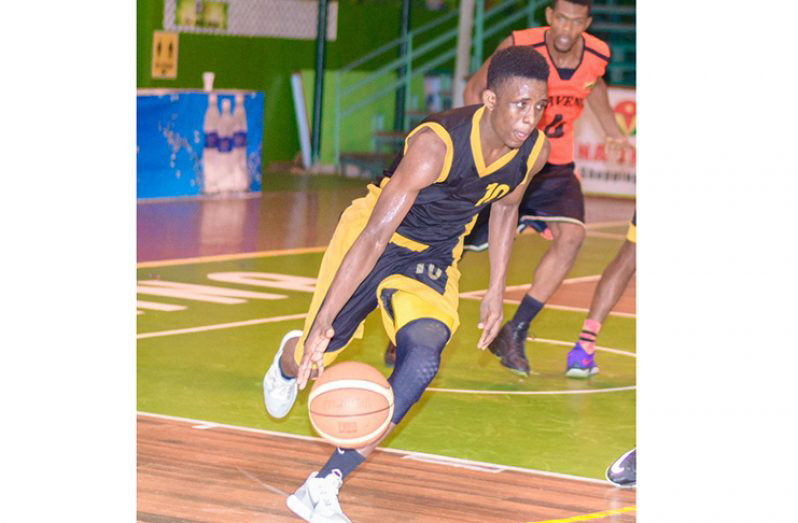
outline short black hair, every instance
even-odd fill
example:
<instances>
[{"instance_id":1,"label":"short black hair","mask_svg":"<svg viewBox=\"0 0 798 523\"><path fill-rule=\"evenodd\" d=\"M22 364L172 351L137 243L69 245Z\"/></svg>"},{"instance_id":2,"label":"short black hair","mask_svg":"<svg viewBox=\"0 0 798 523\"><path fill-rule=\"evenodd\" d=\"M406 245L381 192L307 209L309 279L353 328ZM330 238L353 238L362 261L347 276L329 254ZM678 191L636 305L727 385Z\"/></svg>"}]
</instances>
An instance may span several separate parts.
<instances>
[{"instance_id":1,"label":"short black hair","mask_svg":"<svg viewBox=\"0 0 798 523\"><path fill-rule=\"evenodd\" d=\"M511 46L495 53L491 59L487 75L487 87L495 92L497 87L508 78L515 76L540 80L546 83L549 75L549 67L546 59L531 46Z\"/></svg>"},{"instance_id":2,"label":"short black hair","mask_svg":"<svg viewBox=\"0 0 798 523\"><path fill-rule=\"evenodd\" d=\"M587 7L588 11L588 17L591 14L592 0L562 0L567 2ZM553 8L556 4L558 0L554 0L553 4Z\"/></svg>"}]
</instances>

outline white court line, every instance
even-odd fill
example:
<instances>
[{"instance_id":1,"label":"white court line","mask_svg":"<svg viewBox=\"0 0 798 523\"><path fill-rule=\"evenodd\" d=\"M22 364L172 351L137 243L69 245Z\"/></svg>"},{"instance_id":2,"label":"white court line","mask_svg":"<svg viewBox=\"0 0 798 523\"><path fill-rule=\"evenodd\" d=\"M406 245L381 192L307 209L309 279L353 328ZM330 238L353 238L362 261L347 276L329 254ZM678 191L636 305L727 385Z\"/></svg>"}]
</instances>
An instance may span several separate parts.
<instances>
[{"instance_id":1,"label":"white court line","mask_svg":"<svg viewBox=\"0 0 798 523\"><path fill-rule=\"evenodd\" d=\"M597 281L601 278L601 274L564 279L561 285ZM545 304L544 308L549 309L560 310L572 312L589 312L588 308L549 304ZM460 298L475 300L481 300L487 289L476 290L460 293ZM613 316L636 319L636 313L628 313L615 311L611 311L608 315ZM519 285L506 286L504 291L513 291L526 289L531 285L527 283ZM504 299L502 303L516 305L520 303L520 300L508 299Z\"/></svg>"},{"instance_id":2,"label":"white court line","mask_svg":"<svg viewBox=\"0 0 798 523\"><path fill-rule=\"evenodd\" d=\"M592 223L584 225L587 230L595 229L617 227L629 225L631 219L629 220L621 221L599 222Z\"/></svg>"},{"instance_id":3,"label":"white court line","mask_svg":"<svg viewBox=\"0 0 798 523\"><path fill-rule=\"evenodd\" d=\"M598 281L601 277L601 273L596 275L591 275L569 278L563 280L561 285L579 283ZM486 292L486 289L479 289L477 290L464 292L459 295L461 298L474 299L481 299L482 295ZM505 286L505 291L523 290L529 288L531 284L527 283L518 285Z\"/></svg>"},{"instance_id":4,"label":"white court line","mask_svg":"<svg viewBox=\"0 0 798 523\"><path fill-rule=\"evenodd\" d=\"M586 313L590 310L586 308L575 307L560 305L545 305L544 308L574 312L581 312ZM613 316L636 319L636 314L630 313L612 311L608 315ZM515 305L520 304L520 300L503 299L503 303L508 304L513 304Z\"/></svg>"},{"instance_id":5,"label":"white court line","mask_svg":"<svg viewBox=\"0 0 798 523\"><path fill-rule=\"evenodd\" d=\"M594 231L590 231L585 234L589 237L593 237L598 238L618 240L622 240L626 239L626 235L624 234L610 233Z\"/></svg>"},{"instance_id":6,"label":"white court line","mask_svg":"<svg viewBox=\"0 0 798 523\"><path fill-rule=\"evenodd\" d=\"M555 391L519 391L497 390L481 390L459 389L437 388L429 387L424 391L480 395L513 395L522 396L545 395L561 395L594 394L635 390L637 385L619 387L596 389L561 390Z\"/></svg>"},{"instance_id":7,"label":"white court line","mask_svg":"<svg viewBox=\"0 0 798 523\"><path fill-rule=\"evenodd\" d=\"M256 482L268 490L284 497L288 497L287 493L262 481L247 471L239 467L236 467L238 471L250 479Z\"/></svg>"},{"instance_id":8,"label":"white court line","mask_svg":"<svg viewBox=\"0 0 798 523\"><path fill-rule=\"evenodd\" d=\"M137 334L136 339L157 337L198 332L253 325L283 321L306 318L307 312L301 314L297 314L274 317L256 319L237 322L209 325L197 327Z\"/></svg>"},{"instance_id":9,"label":"white court line","mask_svg":"<svg viewBox=\"0 0 798 523\"><path fill-rule=\"evenodd\" d=\"M609 485L608 481L584 477L525 468L463 459L418 452L412 452L396 449L377 447L381 451L402 456L410 455L423 458L436 459L463 464L486 467L500 467L509 470L527 474L536 475L587 482L604 485ZM286 433L218 423L217 427L228 429L300 440L320 442L330 445L327 441L320 438ZM195 424L204 424L213 422L194 419L137 411L137 415Z\"/></svg>"},{"instance_id":10,"label":"white court line","mask_svg":"<svg viewBox=\"0 0 798 523\"><path fill-rule=\"evenodd\" d=\"M137 269L144 268L154 268L167 266L225 261L264 257L269 257L295 255L322 252L326 250L327 246L318 246L316 247L311 247L262 251L243 253L214 255L164 260L140 262L136 265Z\"/></svg>"},{"instance_id":11,"label":"white court line","mask_svg":"<svg viewBox=\"0 0 798 523\"><path fill-rule=\"evenodd\" d=\"M197 425L191 427L198 430L204 430L216 427L217 425L214 423L205 423Z\"/></svg>"},{"instance_id":12,"label":"white court line","mask_svg":"<svg viewBox=\"0 0 798 523\"><path fill-rule=\"evenodd\" d=\"M442 465L490 473L495 474L502 472L507 469L503 467L492 467L476 466L468 464L463 464L446 457L430 458L413 454L409 454L402 457L402 459L407 459L422 462Z\"/></svg>"},{"instance_id":13,"label":"white court line","mask_svg":"<svg viewBox=\"0 0 798 523\"><path fill-rule=\"evenodd\" d=\"M528 337L527 341L544 343L569 347L573 346L574 342L569 342L557 340L553 340L541 338L536 338ZM599 346L595 346L595 349L606 352L618 354L631 357L636 359L636 353L625 351L618 349L611 348Z\"/></svg>"}]
</instances>

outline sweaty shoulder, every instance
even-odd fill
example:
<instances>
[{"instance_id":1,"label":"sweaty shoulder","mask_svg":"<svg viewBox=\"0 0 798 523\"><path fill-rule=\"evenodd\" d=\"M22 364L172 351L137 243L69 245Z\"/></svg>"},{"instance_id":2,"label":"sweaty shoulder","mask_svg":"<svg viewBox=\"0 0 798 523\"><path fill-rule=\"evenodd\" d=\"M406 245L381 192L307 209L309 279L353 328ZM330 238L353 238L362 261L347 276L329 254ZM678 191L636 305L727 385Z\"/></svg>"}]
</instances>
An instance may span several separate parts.
<instances>
[{"instance_id":1,"label":"sweaty shoulder","mask_svg":"<svg viewBox=\"0 0 798 523\"><path fill-rule=\"evenodd\" d=\"M605 42L598 38L585 32L583 34L585 45L585 52L590 54L603 60L609 62L611 53L609 47Z\"/></svg>"},{"instance_id":2,"label":"sweaty shoulder","mask_svg":"<svg viewBox=\"0 0 798 523\"><path fill-rule=\"evenodd\" d=\"M518 46L527 45L545 45L545 33L549 26L544 26L542 27L538 27L515 31L512 34L514 42L514 45Z\"/></svg>"},{"instance_id":3,"label":"sweaty shoulder","mask_svg":"<svg viewBox=\"0 0 798 523\"><path fill-rule=\"evenodd\" d=\"M411 158L411 162L421 161L430 166L434 166L436 177L434 183L440 183L446 180L450 171L453 157L453 145L449 134L440 124L433 122L427 122L415 128L406 138L404 150L405 158ZM407 153L412 148L412 154Z\"/></svg>"}]
</instances>

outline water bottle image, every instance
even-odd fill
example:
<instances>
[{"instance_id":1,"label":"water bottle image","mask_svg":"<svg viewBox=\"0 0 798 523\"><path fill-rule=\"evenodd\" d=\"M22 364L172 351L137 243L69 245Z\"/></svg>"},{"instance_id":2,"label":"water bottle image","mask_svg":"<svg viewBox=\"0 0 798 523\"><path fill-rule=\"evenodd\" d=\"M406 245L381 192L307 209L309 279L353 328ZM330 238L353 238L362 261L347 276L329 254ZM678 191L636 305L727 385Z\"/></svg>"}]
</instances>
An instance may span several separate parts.
<instances>
[{"instance_id":1,"label":"water bottle image","mask_svg":"<svg viewBox=\"0 0 798 523\"><path fill-rule=\"evenodd\" d=\"M233 160L233 146L234 120L231 112L232 104L230 98L224 98L222 101L222 111L219 120L219 128L218 157L220 169L220 184L219 188L221 192L226 192L235 190L235 178Z\"/></svg>"},{"instance_id":2,"label":"water bottle image","mask_svg":"<svg viewBox=\"0 0 798 523\"><path fill-rule=\"evenodd\" d=\"M249 177L247 163L247 129L246 114L244 106L244 98L242 94L235 95L235 107L233 113L233 152L232 152L234 179L234 190L239 191L247 191L249 187Z\"/></svg>"},{"instance_id":3,"label":"water bottle image","mask_svg":"<svg viewBox=\"0 0 798 523\"><path fill-rule=\"evenodd\" d=\"M205 140L202 154L203 168L203 192L206 194L211 194L219 192L220 175L219 154L219 122L220 116L218 110L216 94L209 94L208 99L208 107L205 114L203 124L203 131L205 136Z\"/></svg>"}]
</instances>

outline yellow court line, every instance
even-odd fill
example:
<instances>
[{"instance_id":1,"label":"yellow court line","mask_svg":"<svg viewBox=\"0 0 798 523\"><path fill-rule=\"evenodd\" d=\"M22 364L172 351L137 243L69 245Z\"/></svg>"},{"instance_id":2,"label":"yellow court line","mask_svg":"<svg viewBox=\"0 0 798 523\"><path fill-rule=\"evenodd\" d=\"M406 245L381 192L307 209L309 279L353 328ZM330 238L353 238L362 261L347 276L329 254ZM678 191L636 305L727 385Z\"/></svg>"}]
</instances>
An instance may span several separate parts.
<instances>
[{"instance_id":1,"label":"yellow court line","mask_svg":"<svg viewBox=\"0 0 798 523\"><path fill-rule=\"evenodd\" d=\"M618 515L636 510L636 506L630 506L621 508L609 510L561 519L532 522L527 523L572 523L597 519L603 518L614 515Z\"/></svg>"},{"instance_id":2,"label":"yellow court line","mask_svg":"<svg viewBox=\"0 0 798 523\"><path fill-rule=\"evenodd\" d=\"M290 255L322 252L328 247L319 245L318 247L312 247L289 249L230 254L195 257L137 263L136 268L147 268L186 264L190 264L251 258Z\"/></svg>"}]
</instances>

